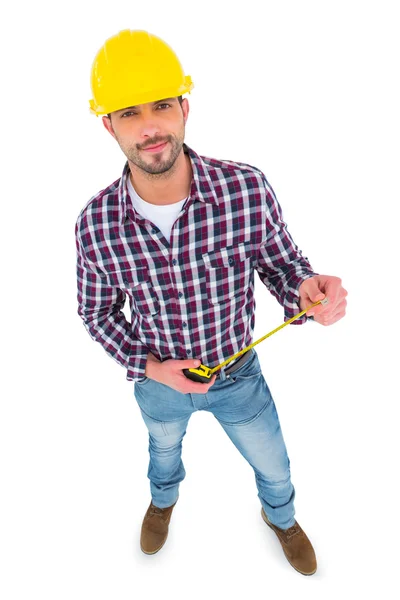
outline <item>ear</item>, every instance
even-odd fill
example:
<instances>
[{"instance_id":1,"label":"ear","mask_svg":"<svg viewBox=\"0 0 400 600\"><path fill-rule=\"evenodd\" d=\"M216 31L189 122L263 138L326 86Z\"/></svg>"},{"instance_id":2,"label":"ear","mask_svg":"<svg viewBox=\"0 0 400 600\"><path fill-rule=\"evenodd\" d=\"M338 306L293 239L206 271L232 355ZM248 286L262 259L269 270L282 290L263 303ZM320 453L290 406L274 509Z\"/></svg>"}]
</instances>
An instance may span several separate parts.
<instances>
[{"instance_id":1,"label":"ear","mask_svg":"<svg viewBox=\"0 0 400 600\"><path fill-rule=\"evenodd\" d=\"M112 125L111 120L112 119L107 116L103 116L102 119L102 121L104 126L111 135L116 139L116 138Z\"/></svg>"},{"instance_id":2,"label":"ear","mask_svg":"<svg viewBox=\"0 0 400 600\"><path fill-rule=\"evenodd\" d=\"M187 98L183 98L182 101L182 109L184 117L184 121L186 125L189 113L189 103Z\"/></svg>"}]
</instances>

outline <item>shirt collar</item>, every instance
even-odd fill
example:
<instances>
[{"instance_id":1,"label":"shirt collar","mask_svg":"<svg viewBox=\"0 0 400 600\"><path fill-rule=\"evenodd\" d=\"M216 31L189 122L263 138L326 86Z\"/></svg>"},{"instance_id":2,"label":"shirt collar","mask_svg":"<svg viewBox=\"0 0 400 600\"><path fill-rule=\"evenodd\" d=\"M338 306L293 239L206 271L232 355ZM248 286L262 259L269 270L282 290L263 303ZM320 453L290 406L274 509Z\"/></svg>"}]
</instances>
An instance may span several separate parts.
<instances>
[{"instance_id":1,"label":"shirt collar","mask_svg":"<svg viewBox=\"0 0 400 600\"><path fill-rule=\"evenodd\" d=\"M201 156L184 143L183 148L184 152L188 154L192 165L193 175L191 185L190 196L194 201L199 199L202 203L207 202L219 206L219 201L209 172L209 168ZM119 184L118 191L120 222L121 225L125 223L127 216L135 220L135 212L132 206L128 192L128 178L130 175L130 170L128 161L126 161Z\"/></svg>"}]
</instances>

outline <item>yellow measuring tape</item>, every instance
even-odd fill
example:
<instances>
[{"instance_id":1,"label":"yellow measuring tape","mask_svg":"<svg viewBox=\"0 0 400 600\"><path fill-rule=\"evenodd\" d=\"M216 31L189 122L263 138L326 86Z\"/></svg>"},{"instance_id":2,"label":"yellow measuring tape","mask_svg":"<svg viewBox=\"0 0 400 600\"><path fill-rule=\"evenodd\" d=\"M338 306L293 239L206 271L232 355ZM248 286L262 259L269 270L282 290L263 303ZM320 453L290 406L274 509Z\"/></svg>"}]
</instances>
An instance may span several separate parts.
<instances>
[{"instance_id":1,"label":"yellow measuring tape","mask_svg":"<svg viewBox=\"0 0 400 600\"><path fill-rule=\"evenodd\" d=\"M198 368L184 369L183 371L186 376L194 381L205 383L208 383L214 373L233 360L246 352L257 344L261 342L284 327L288 325L303 315L312 308L320 304L326 305L328 302L328 298L324 298L324 299L314 303L284 323L247 347L212 369L202 364Z\"/></svg>"}]
</instances>

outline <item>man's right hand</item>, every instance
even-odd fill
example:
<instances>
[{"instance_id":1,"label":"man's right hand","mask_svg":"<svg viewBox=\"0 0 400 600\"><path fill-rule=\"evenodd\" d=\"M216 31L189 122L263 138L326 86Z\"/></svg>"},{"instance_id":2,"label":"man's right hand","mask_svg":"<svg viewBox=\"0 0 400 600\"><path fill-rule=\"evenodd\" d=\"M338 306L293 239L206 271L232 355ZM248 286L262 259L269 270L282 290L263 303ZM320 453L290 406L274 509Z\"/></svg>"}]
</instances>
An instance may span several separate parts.
<instances>
[{"instance_id":1,"label":"man's right hand","mask_svg":"<svg viewBox=\"0 0 400 600\"><path fill-rule=\"evenodd\" d=\"M161 362L149 352L146 367L146 376L170 387L175 390L184 394L190 393L205 394L214 383L216 379L216 373L212 376L209 383L204 383L196 382L186 377L183 372L183 369L196 368L202 363L197 359L169 359Z\"/></svg>"}]
</instances>

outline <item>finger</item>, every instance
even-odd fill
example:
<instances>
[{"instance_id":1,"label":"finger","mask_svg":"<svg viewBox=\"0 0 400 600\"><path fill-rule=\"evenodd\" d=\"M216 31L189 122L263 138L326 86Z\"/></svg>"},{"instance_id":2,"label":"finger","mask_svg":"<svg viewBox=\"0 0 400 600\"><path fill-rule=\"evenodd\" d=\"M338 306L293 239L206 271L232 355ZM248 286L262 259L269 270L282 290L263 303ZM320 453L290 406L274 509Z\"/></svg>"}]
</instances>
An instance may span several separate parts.
<instances>
[{"instance_id":1,"label":"finger","mask_svg":"<svg viewBox=\"0 0 400 600\"><path fill-rule=\"evenodd\" d=\"M206 385L210 387L214 384L215 381L217 376L216 375L215 373L211 378L209 382L206 382L202 384L203 386Z\"/></svg>"},{"instance_id":2,"label":"finger","mask_svg":"<svg viewBox=\"0 0 400 600\"><path fill-rule=\"evenodd\" d=\"M321 324L321 325L326 326L332 325L345 316L346 312L345 310L345 306L344 306L332 314L326 315L319 315L318 317L314 317L314 320Z\"/></svg>"},{"instance_id":3,"label":"finger","mask_svg":"<svg viewBox=\"0 0 400 600\"><path fill-rule=\"evenodd\" d=\"M324 305L320 304L317 305L312 307L306 314L308 316L314 316L314 318L324 312L331 310L331 304L329 298L328 299L328 304Z\"/></svg>"},{"instance_id":4,"label":"finger","mask_svg":"<svg viewBox=\"0 0 400 600\"><path fill-rule=\"evenodd\" d=\"M339 313L338 313L327 322L323 325L328 326L329 326L334 324L345 316L345 313L343 312Z\"/></svg>"},{"instance_id":5,"label":"finger","mask_svg":"<svg viewBox=\"0 0 400 600\"><path fill-rule=\"evenodd\" d=\"M316 307L310 306L324 299L326 294L320 289L319 284L315 278L311 278L304 281L301 287L301 300L300 305L303 310L309 308L305 314L308 316L314 316Z\"/></svg>"},{"instance_id":6,"label":"finger","mask_svg":"<svg viewBox=\"0 0 400 600\"><path fill-rule=\"evenodd\" d=\"M216 379L216 374L214 374L209 381L210 382L206 382L200 385L204 386L203 387L203 392L201 393L205 393L204 390L207 392L209 388L213 385ZM204 387L207 386L207 389Z\"/></svg>"},{"instance_id":7,"label":"finger","mask_svg":"<svg viewBox=\"0 0 400 600\"><path fill-rule=\"evenodd\" d=\"M332 277L327 280L325 284L325 290L326 294L329 298L332 304L332 305L336 305L343 296L342 292L346 292L342 286L342 282L340 278Z\"/></svg>"},{"instance_id":8,"label":"finger","mask_svg":"<svg viewBox=\"0 0 400 600\"><path fill-rule=\"evenodd\" d=\"M195 368L199 366L200 366L201 362L199 359L185 359L181 360L177 360L178 365L179 369L191 368Z\"/></svg>"},{"instance_id":9,"label":"finger","mask_svg":"<svg viewBox=\"0 0 400 600\"><path fill-rule=\"evenodd\" d=\"M347 303L344 296L347 296L347 291L341 288L338 293L336 299L332 299L331 292L327 294L328 302L327 304L322 304L315 307L309 312L313 312L314 316L322 316L326 319L330 319L340 310L346 307Z\"/></svg>"},{"instance_id":10,"label":"finger","mask_svg":"<svg viewBox=\"0 0 400 600\"><path fill-rule=\"evenodd\" d=\"M325 320L325 324L329 324L328 322L342 312L344 315L347 304L346 298L343 298L338 300L338 301L335 305L331 304L326 305L321 307L321 309L316 313L322 318L320 319Z\"/></svg>"},{"instance_id":11,"label":"finger","mask_svg":"<svg viewBox=\"0 0 400 600\"><path fill-rule=\"evenodd\" d=\"M342 297L337 304L336 308L336 312L341 310L345 310L347 306L347 301L345 297Z\"/></svg>"},{"instance_id":12,"label":"finger","mask_svg":"<svg viewBox=\"0 0 400 600\"><path fill-rule=\"evenodd\" d=\"M316 279L317 278L310 278L305 281L304 285L305 299L306 301L310 301L312 303L319 301L325 298L325 294L320 288Z\"/></svg>"}]
</instances>

